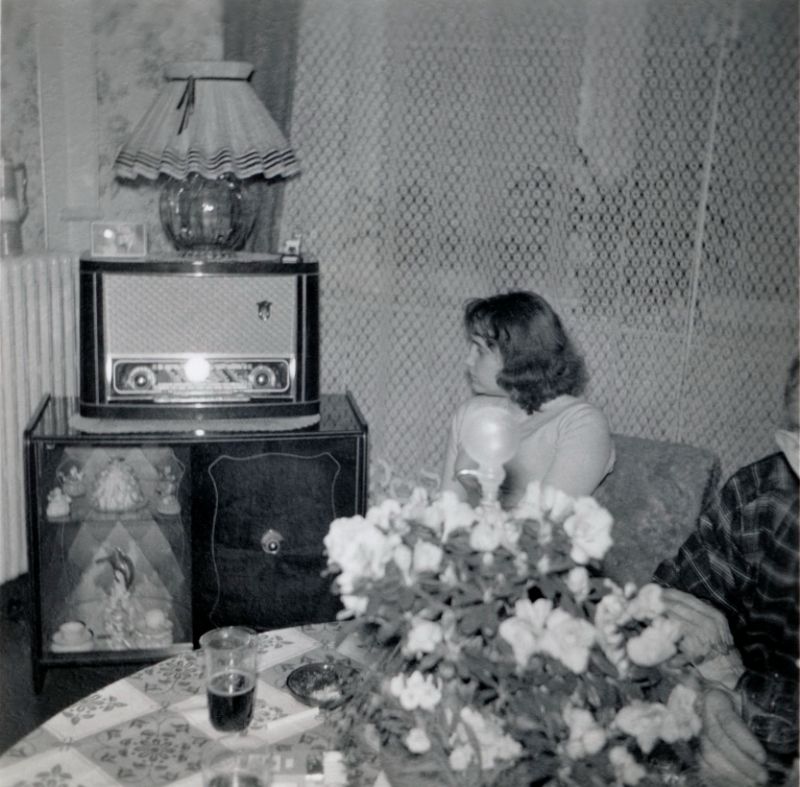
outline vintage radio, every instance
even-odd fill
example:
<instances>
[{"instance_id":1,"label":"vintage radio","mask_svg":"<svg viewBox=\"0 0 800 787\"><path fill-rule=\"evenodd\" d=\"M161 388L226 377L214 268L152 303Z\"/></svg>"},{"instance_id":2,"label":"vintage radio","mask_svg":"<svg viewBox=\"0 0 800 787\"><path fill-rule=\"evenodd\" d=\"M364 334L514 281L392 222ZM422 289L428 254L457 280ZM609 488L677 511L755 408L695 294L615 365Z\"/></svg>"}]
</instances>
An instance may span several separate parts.
<instances>
[{"instance_id":1,"label":"vintage radio","mask_svg":"<svg viewBox=\"0 0 800 787\"><path fill-rule=\"evenodd\" d=\"M149 419L154 418L203 419L228 417L305 416L319 413L319 307L318 264L275 255L237 254L222 258L158 257L124 260L86 256L80 260L80 412L82 416Z\"/></svg>"}]
</instances>

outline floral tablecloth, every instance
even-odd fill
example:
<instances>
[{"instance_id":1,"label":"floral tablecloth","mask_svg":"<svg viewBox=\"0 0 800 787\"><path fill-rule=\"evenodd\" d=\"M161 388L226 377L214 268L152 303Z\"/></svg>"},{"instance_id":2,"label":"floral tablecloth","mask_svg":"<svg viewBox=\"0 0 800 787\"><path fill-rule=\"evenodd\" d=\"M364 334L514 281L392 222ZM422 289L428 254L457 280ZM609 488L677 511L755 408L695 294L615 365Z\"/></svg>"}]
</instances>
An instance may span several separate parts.
<instances>
[{"instance_id":1,"label":"floral tablecloth","mask_svg":"<svg viewBox=\"0 0 800 787\"><path fill-rule=\"evenodd\" d=\"M57 714L0 756L0 784L6 787L109 787L116 785L155 787L166 785L201 787L200 762L205 745L223 735L210 727L203 681L203 663L198 650L181 654L141 670L90 695ZM300 664L359 656L338 651L334 647L338 623L271 631L259 635L259 677L256 708L249 732L273 745L277 760L276 787L304 787L339 784L325 775L325 753L335 750L334 731L325 713L300 703L285 688L286 676ZM373 760L366 756L357 772L349 772L347 785L370 787L383 781Z\"/></svg>"}]
</instances>

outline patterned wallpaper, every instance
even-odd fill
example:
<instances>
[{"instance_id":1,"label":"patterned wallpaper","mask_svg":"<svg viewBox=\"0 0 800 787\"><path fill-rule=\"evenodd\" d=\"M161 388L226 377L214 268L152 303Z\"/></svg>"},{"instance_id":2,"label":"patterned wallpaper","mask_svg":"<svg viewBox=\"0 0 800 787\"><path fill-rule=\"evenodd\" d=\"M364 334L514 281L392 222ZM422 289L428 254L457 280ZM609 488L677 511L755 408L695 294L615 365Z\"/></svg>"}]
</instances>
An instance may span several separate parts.
<instances>
[{"instance_id":1,"label":"patterned wallpaper","mask_svg":"<svg viewBox=\"0 0 800 787\"><path fill-rule=\"evenodd\" d=\"M146 110L162 83L165 64L181 60L220 59L223 51L221 0L91 0L93 40L87 43L94 48L97 78L99 194L100 209L103 219L142 222L147 224L151 250L168 247L158 220L158 189L148 182L116 181L111 168L118 148ZM29 181L28 192L30 211L23 226L23 242L26 252L45 249L36 52L36 4L23 0L2 0L2 145L11 159L26 163Z\"/></svg>"},{"instance_id":2,"label":"patterned wallpaper","mask_svg":"<svg viewBox=\"0 0 800 787\"><path fill-rule=\"evenodd\" d=\"M2 0L2 15L0 22L2 57L0 63L0 95L2 99L2 110L0 114L0 137L4 156L14 162L25 164L28 180L27 193L29 212L23 224L23 246L26 250L44 249L44 217L42 193L41 150L40 140L35 37L35 4L24 0Z\"/></svg>"}]
</instances>

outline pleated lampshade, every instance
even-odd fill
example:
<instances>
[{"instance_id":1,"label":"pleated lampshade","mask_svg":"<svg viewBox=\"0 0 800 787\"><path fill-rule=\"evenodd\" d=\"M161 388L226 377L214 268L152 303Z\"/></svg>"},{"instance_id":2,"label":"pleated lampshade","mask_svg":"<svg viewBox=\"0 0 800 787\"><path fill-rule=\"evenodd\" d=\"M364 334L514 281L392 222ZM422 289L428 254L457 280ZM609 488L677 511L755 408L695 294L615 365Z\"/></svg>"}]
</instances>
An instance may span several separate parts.
<instances>
[{"instance_id":1,"label":"pleated lampshade","mask_svg":"<svg viewBox=\"0 0 800 787\"><path fill-rule=\"evenodd\" d=\"M161 197L160 209L165 231L179 249L241 248L252 227L256 209L241 181L254 178L275 179L292 177L300 172L295 156L285 137L251 86L249 79L254 69L249 63L234 61L197 61L172 64L165 69L166 84L119 152L113 166L117 177L131 179L142 177L153 180L164 174L168 179Z\"/></svg>"}]
</instances>

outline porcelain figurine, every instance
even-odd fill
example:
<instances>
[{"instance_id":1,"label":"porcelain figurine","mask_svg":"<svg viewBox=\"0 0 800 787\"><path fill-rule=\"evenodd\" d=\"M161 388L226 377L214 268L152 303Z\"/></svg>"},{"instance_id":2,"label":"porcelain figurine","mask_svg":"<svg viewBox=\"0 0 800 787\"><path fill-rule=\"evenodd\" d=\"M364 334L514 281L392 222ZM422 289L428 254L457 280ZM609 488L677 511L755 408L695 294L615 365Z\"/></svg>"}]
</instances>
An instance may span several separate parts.
<instances>
[{"instance_id":1,"label":"porcelain figurine","mask_svg":"<svg viewBox=\"0 0 800 787\"><path fill-rule=\"evenodd\" d=\"M135 578L135 571L133 561L117 546L110 555L96 559L95 563L108 562L113 570L113 580L104 611L104 618L106 633L109 638L109 644L112 649L126 649L131 647L132 635L135 628L134 613L131 588Z\"/></svg>"},{"instance_id":2,"label":"porcelain figurine","mask_svg":"<svg viewBox=\"0 0 800 787\"><path fill-rule=\"evenodd\" d=\"M176 515L180 513L181 508L176 495L177 489L177 479L171 466L166 466L162 473L162 479L159 486L160 497L156 507L157 512L166 515Z\"/></svg>"},{"instance_id":3,"label":"porcelain figurine","mask_svg":"<svg viewBox=\"0 0 800 787\"><path fill-rule=\"evenodd\" d=\"M65 518L69 516L71 500L70 496L63 491L60 487L56 487L49 492L48 497L48 503L46 509L46 516L51 519Z\"/></svg>"},{"instance_id":4,"label":"porcelain figurine","mask_svg":"<svg viewBox=\"0 0 800 787\"><path fill-rule=\"evenodd\" d=\"M80 497L85 494L85 486L83 480L83 474L76 466L72 466L67 475L59 474L64 492L72 498Z\"/></svg>"}]
</instances>

